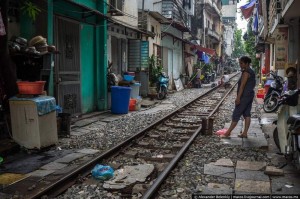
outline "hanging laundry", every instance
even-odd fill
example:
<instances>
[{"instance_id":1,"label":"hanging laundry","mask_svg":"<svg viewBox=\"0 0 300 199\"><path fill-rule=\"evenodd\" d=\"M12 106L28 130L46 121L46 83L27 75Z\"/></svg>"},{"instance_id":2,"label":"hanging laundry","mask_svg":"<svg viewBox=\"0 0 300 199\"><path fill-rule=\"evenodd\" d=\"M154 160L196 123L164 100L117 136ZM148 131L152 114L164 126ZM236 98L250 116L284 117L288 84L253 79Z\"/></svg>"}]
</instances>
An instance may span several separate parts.
<instances>
[{"instance_id":1,"label":"hanging laundry","mask_svg":"<svg viewBox=\"0 0 300 199\"><path fill-rule=\"evenodd\" d=\"M1 10L0 13L0 36L2 36L6 35L5 26L3 22L2 15L1 14Z\"/></svg>"}]
</instances>

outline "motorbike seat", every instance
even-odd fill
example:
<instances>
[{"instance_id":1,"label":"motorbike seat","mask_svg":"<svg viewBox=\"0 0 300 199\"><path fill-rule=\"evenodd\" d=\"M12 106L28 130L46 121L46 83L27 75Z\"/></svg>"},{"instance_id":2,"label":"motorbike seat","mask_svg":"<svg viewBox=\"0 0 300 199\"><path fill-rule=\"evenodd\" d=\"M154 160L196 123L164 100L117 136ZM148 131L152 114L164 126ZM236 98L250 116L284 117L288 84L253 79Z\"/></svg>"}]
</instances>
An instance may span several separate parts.
<instances>
[{"instance_id":1,"label":"motorbike seat","mask_svg":"<svg viewBox=\"0 0 300 199\"><path fill-rule=\"evenodd\" d=\"M295 114L291 116L290 116L287 121L287 124L295 125L295 126L300 124L300 114Z\"/></svg>"}]
</instances>

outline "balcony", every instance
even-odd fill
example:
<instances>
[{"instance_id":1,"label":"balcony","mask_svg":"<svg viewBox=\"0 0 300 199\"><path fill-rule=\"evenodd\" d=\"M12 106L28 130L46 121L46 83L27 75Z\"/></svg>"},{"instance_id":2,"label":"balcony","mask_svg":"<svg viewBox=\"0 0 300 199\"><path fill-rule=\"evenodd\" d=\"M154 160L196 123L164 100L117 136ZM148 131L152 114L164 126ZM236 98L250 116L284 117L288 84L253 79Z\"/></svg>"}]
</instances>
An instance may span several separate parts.
<instances>
[{"instance_id":1,"label":"balcony","mask_svg":"<svg viewBox=\"0 0 300 199\"><path fill-rule=\"evenodd\" d=\"M281 4L281 0L271 0L269 7L269 24L268 24L271 35L272 34L276 28L279 23L281 16L281 11L282 9Z\"/></svg>"},{"instance_id":2,"label":"balcony","mask_svg":"<svg viewBox=\"0 0 300 199\"><path fill-rule=\"evenodd\" d=\"M212 4L215 11L220 17L221 15L221 10L220 10L215 2L212 3L214 4Z\"/></svg>"},{"instance_id":3,"label":"balcony","mask_svg":"<svg viewBox=\"0 0 300 199\"><path fill-rule=\"evenodd\" d=\"M217 1L219 0L198 0L199 5L200 4L204 4L208 6L207 8L209 12L213 13L219 16L220 18L221 16L221 10L220 6L217 5Z\"/></svg>"},{"instance_id":4,"label":"balcony","mask_svg":"<svg viewBox=\"0 0 300 199\"><path fill-rule=\"evenodd\" d=\"M283 10L282 13L282 17L283 17L288 20L289 19L293 18L298 17L300 16L299 11L300 1L298 0L281 0L282 10Z\"/></svg>"},{"instance_id":5,"label":"balcony","mask_svg":"<svg viewBox=\"0 0 300 199\"><path fill-rule=\"evenodd\" d=\"M170 19L178 22L179 23L183 24L186 28L190 29L191 27L190 21L190 17L186 11L181 7L180 7L178 3L175 3L171 0L165 0L167 1L162 1L161 6L161 14L168 19ZM156 10L158 10L158 2L156 5Z\"/></svg>"},{"instance_id":6,"label":"balcony","mask_svg":"<svg viewBox=\"0 0 300 199\"><path fill-rule=\"evenodd\" d=\"M215 43L218 43L220 40L220 35L214 30L209 28L205 28L206 34L215 40L214 44Z\"/></svg>"}]
</instances>

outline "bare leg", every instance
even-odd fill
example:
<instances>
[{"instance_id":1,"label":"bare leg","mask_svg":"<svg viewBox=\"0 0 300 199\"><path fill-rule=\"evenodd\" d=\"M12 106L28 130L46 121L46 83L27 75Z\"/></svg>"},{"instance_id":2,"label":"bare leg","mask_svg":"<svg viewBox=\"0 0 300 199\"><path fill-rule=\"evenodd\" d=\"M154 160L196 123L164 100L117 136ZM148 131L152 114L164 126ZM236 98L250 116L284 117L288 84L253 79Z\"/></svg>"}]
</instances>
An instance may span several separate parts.
<instances>
[{"instance_id":1,"label":"bare leg","mask_svg":"<svg viewBox=\"0 0 300 199\"><path fill-rule=\"evenodd\" d=\"M250 126L251 121L251 117L245 117L244 119L245 125L244 126L244 130L242 134L243 136L247 136L248 130Z\"/></svg>"},{"instance_id":2,"label":"bare leg","mask_svg":"<svg viewBox=\"0 0 300 199\"><path fill-rule=\"evenodd\" d=\"M236 126L238 122L232 121L229 128L225 134L222 136L227 137L229 137L230 136L232 131Z\"/></svg>"}]
</instances>

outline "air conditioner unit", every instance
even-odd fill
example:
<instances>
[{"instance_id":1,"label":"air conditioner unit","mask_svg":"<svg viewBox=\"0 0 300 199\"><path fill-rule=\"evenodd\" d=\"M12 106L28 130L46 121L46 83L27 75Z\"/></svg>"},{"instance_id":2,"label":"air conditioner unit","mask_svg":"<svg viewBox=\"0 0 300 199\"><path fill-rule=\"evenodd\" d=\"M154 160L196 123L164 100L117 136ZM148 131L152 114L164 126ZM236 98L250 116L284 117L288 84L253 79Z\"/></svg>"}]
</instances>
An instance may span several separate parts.
<instances>
[{"instance_id":1,"label":"air conditioner unit","mask_svg":"<svg viewBox=\"0 0 300 199\"><path fill-rule=\"evenodd\" d=\"M124 14L123 15L123 10L124 0L110 0L110 7L108 12L112 14L110 15L117 16L123 16Z\"/></svg>"}]
</instances>

